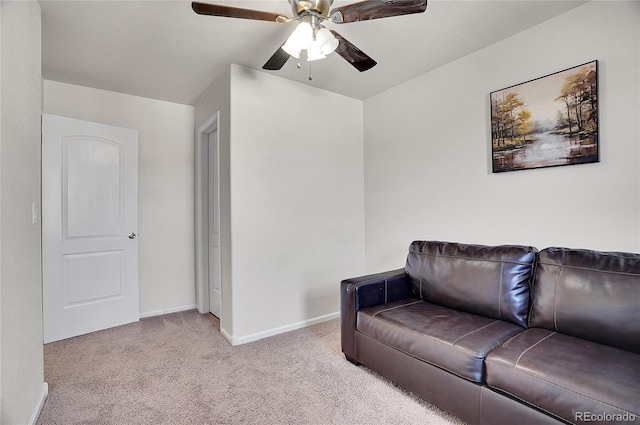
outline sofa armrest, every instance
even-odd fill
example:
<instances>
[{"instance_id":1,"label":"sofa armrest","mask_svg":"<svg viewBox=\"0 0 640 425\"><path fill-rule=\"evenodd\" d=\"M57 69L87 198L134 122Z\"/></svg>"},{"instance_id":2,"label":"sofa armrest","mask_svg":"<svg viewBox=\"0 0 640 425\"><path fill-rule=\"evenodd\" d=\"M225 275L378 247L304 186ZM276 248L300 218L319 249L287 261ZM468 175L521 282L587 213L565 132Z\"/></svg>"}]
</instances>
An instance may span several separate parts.
<instances>
[{"instance_id":1,"label":"sofa armrest","mask_svg":"<svg viewBox=\"0 0 640 425\"><path fill-rule=\"evenodd\" d=\"M356 322L357 312L363 308L387 303L407 298L414 295L411 288L410 280L404 268L386 272L342 280L340 289L341 303L341 340L342 350L348 360L357 363L355 340Z\"/></svg>"}]
</instances>

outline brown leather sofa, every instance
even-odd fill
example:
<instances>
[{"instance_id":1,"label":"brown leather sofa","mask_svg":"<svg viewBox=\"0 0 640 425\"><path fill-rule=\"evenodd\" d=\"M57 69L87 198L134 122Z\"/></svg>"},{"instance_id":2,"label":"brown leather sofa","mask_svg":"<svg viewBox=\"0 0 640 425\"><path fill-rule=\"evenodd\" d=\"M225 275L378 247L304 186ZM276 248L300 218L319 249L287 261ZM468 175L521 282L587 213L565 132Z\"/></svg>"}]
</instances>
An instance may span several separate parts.
<instances>
[{"instance_id":1,"label":"brown leather sofa","mask_svg":"<svg viewBox=\"0 0 640 425\"><path fill-rule=\"evenodd\" d=\"M349 361L366 366L428 401L471 424L521 424L640 423L640 255L559 248L538 249L524 246L482 246L443 242L417 241L411 244L404 269L344 280L341 284L341 349Z\"/></svg>"}]
</instances>

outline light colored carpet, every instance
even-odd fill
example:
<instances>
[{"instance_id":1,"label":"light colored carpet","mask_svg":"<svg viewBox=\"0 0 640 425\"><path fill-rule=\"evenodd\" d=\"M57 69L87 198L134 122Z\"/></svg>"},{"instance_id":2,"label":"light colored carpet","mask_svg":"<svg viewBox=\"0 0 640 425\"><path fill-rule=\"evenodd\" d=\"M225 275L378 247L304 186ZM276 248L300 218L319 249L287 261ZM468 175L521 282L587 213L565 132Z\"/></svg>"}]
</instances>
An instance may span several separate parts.
<instances>
[{"instance_id":1,"label":"light colored carpet","mask_svg":"<svg viewBox=\"0 0 640 425\"><path fill-rule=\"evenodd\" d=\"M459 425L463 423L399 388L362 366L358 367L346 361L341 352L339 319L232 348L219 332L219 322L212 314L200 315L196 310L144 319L140 322L44 345L45 379L49 385L49 395L37 423L42 425L65 424L384 424Z\"/></svg>"}]
</instances>

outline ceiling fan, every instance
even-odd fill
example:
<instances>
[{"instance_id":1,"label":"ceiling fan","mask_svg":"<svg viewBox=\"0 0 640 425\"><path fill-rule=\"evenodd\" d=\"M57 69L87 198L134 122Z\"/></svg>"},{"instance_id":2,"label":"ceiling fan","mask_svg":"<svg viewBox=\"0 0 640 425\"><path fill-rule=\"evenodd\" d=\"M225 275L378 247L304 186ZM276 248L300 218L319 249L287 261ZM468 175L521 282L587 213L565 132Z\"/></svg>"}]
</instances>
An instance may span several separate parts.
<instances>
[{"instance_id":1,"label":"ceiling fan","mask_svg":"<svg viewBox=\"0 0 640 425\"><path fill-rule=\"evenodd\" d=\"M321 59L334 51L361 72L371 69L378 63L335 31L324 27L323 22L328 21L339 24L425 12L428 0L367 0L331 9L333 0L288 0L294 17L289 18L276 13L198 2L192 2L192 7L196 14L258 20L280 23L299 22L295 30L261 68L268 70L280 70L291 56L299 59L302 51L306 50L307 61Z\"/></svg>"}]
</instances>

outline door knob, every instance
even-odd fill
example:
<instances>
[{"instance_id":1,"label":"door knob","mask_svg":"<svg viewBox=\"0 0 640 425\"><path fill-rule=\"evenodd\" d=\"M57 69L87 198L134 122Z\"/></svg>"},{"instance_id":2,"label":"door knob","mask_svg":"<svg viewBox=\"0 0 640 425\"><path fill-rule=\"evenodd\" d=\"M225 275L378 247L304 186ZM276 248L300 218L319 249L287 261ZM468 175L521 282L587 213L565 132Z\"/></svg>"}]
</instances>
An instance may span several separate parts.
<instances>
[{"instance_id":1,"label":"door knob","mask_svg":"<svg viewBox=\"0 0 640 425\"><path fill-rule=\"evenodd\" d=\"M138 236L135 233L131 232L128 236L129 239L134 239Z\"/></svg>"}]
</instances>

